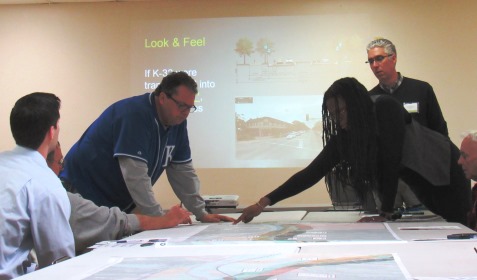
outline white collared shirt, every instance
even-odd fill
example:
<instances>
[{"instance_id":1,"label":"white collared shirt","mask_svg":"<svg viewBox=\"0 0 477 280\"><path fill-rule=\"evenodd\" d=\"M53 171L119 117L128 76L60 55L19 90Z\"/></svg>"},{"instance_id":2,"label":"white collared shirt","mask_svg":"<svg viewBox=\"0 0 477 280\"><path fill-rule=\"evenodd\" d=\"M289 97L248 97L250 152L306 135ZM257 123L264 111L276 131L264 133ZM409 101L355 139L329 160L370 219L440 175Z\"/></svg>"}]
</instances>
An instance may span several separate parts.
<instances>
[{"instance_id":1,"label":"white collared shirt","mask_svg":"<svg viewBox=\"0 0 477 280\"><path fill-rule=\"evenodd\" d=\"M35 249L37 255L40 268L50 265L55 260L65 256L74 257L74 238L68 220L69 220L71 208L66 192L58 178L48 166L44 157L38 151L18 146L11 151L0 153L0 279L7 279L20 276L24 273L22 263L26 260L31 249Z\"/></svg>"}]
</instances>

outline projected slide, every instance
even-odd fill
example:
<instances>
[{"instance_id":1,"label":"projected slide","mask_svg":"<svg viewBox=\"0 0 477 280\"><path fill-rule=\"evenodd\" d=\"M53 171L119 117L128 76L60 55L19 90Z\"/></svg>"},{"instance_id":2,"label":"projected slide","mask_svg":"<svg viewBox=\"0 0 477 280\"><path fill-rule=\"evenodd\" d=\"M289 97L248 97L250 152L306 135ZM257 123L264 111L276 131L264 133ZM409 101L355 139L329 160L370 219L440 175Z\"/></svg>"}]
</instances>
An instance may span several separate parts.
<instances>
[{"instance_id":1,"label":"projected slide","mask_svg":"<svg viewBox=\"0 0 477 280\"><path fill-rule=\"evenodd\" d=\"M352 15L345 18L332 15L317 16L222 18L147 21L135 23L132 28L131 41L131 96L153 91L165 75L173 71L186 71L198 82L199 92L195 101L198 110L189 116L188 126L194 164L198 168L247 168L304 167L322 150L321 129L321 115L323 94L333 81L345 76L357 76L364 67L366 40L356 30L359 25L359 32L365 33L369 25L366 16Z\"/></svg>"}]
</instances>

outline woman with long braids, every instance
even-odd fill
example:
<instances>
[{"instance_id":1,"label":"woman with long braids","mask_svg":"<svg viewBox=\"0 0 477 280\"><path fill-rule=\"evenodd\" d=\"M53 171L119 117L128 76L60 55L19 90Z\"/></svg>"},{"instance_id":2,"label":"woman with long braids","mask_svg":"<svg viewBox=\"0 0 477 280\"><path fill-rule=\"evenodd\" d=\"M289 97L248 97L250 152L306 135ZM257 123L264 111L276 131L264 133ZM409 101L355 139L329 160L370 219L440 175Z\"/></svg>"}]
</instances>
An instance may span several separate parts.
<instances>
[{"instance_id":1,"label":"woman with long braids","mask_svg":"<svg viewBox=\"0 0 477 280\"><path fill-rule=\"evenodd\" d=\"M430 210L451 222L466 224L466 217L471 205L470 183L457 163L460 154L458 148L447 138L418 124L394 97L385 95L370 97L365 87L353 78L343 78L334 82L324 95L322 110L323 130L323 150L307 167L295 174L275 190L263 197L256 203L244 209L242 214L235 223L242 221L247 223L262 212L265 207L297 194L311 187L324 177L328 190L336 188L338 184L352 186L364 204L367 195L373 192L379 196L381 202L380 217L373 221L385 221L393 218L393 208L399 177L408 184L422 203Z\"/></svg>"}]
</instances>

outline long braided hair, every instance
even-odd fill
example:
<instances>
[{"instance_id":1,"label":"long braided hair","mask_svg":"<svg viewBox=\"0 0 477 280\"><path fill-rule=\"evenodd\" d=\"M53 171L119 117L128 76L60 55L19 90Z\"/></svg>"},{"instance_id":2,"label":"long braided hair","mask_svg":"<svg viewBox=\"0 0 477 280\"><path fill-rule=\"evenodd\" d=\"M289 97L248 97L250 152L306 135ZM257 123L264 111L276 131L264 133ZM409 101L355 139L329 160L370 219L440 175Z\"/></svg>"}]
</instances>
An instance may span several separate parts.
<instances>
[{"instance_id":1,"label":"long braided hair","mask_svg":"<svg viewBox=\"0 0 477 280\"><path fill-rule=\"evenodd\" d=\"M325 177L325 182L329 193L332 187L337 193L339 200L340 196L339 190L342 186L349 185L355 189L359 199L363 204L366 203L366 195L376 187L376 157L377 153L376 142L377 135L376 128L376 123L374 111L374 105L365 87L354 78L343 78L334 82L325 93L322 108L323 134L322 138L324 146L334 138L337 143L337 148L339 155L339 162ZM331 115L327 107L327 100L334 100L338 112L346 111L346 120L347 126L343 129L340 125L340 118L344 115L334 112ZM346 108L339 108L339 99L343 100Z\"/></svg>"}]
</instances>

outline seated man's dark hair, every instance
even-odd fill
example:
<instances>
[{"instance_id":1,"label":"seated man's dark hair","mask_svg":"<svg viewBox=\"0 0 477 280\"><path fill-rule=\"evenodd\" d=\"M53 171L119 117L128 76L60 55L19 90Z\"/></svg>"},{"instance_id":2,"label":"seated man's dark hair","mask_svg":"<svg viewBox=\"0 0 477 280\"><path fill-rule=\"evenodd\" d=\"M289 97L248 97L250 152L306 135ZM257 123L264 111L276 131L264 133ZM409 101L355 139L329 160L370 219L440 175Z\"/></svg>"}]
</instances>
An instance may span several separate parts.
<instances>
[{"instance_id":1,"label":"seated man's dark hair","mask_svg":"<svg viewBox=\"0 0 477 280\"><path fill-rule=\"evenodd\" d=\"M36 150L40 146L44 139L46 134L52 125L55 128L60 117L59 112L61 101L58 97L51 93L35 92L18 99L10 113L10 125L13 136L17 145Z\"/></svg>"}]
</instances>

